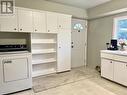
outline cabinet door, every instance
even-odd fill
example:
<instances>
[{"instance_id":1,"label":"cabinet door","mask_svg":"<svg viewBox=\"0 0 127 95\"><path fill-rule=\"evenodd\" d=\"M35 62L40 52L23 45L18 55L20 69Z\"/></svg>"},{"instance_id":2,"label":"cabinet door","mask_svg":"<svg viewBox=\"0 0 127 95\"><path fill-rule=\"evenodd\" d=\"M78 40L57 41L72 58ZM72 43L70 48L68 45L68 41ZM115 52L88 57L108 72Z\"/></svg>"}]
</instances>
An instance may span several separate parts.
<instances>
[{"instance_id":1,"label":"cabinet door","mask_svg":"<svg viewBox=\"0 0 127 95\"><path fill-rule=\"evenodd\" d=\"M103 59L102 57L101 62L101 76L111 80L113 80L113 61L109 59Z\"/></svg>"},{"instance_id":2,"label":"cabinet door","mask_svg":"<svg viewBox=\"0 0 127 95\"><path fill-rule=\"evenodd\" d=\"M32 23L33 25L32 20L32 11L25 9L20 9L19 7L18 12L18 16L19 30L21 32L32 32L33 30L33 26Z\"/></svg>"},{"instance_id":3,"label":"cabinet door","mask_svg":"<svg viewBox=\"0 0 127 95\"><path fill-rule=\"evenodd\" d=\"M115 81L126 86L127 86L127 63L124 63L115 61L114 64L114 81Z\"/></svg>"},{"instance_id":4,"label":"cabinet door","mask_svg":"<svg viewBox=\"0 0 127 95\"><path fill-rule=\"evenodd\" d=\"M19 58L15 59L6 59L2 61L3 65L4 75L4 80L5 82L9 82L19 80L28 78L29 71L28 68L28 62L27 58Z\"/></svg>"},{"instance_id":5,"label":"cabinet door","mask_svg":"<svg viewBox=\"0 0 127 95\"><path fill-rule=\"evenodd\" d=\"M58 33L58 48L57 61L58 59L57 66L57 72L61 72L70 70L71 68L71 32L67 31L69 32L61 31Z\"/></svg>"},{"instance_id":6,"label":"cabinet door","mask_svg":"<svg viewBox=\"0 0 127 95\"><path fill-rule=\"evenodd\" d=\"M57 28L58 23L57 25L57 13L47 12L47 32L52 33L57 33L58 29Z\"/></svg>"},{"instance_id":7,"label":"cabinet door","mask_svg":"<svg viewBox=\"0 0 127 95\"><path fill-rule=\"evenodd\" d=\"M34 32L40 32L41 33L42 32L46 32L46 16L45 12L33 12L33 22Z\"/></svg>"},{"instance_id":8,"label":"cabinet door","mask_svg":"<svg viewBox=\"0 0 127 95\"><path fill-rule=\"evenodd\" d=\"M5 32L3 31L8 32L18 32L18 28L17 19L17 9L15 9L15 14L14 15L6 16L0 16L0 31Z\"/></svg>"},{"instance_id":9,"label":"cabinet door","mask_svg":"<svg viewBox=\"0 0 127 95\"><path fill-rule=\"evenodd\" d=\"M59 14L58 17L58 28L61 29L71 29L71 16L69 15Z\"/></svg>"}]
</instances>

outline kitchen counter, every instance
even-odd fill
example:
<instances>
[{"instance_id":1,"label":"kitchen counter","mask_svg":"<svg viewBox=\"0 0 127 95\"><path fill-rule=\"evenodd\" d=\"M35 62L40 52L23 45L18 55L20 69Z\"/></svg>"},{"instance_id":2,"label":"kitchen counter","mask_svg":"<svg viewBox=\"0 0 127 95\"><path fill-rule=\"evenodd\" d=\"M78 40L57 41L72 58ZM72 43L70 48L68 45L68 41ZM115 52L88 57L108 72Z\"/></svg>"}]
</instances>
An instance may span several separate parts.
<instances>
[{"instance_id":1,"label":"kitchen counter","mask_svg":"<svg viewBox=\"0 0 127 95\"><path fill-rule=\"evenodd\" d=\"M108 79L120 84L125 85L123 86L127 86L127 51L122 51L116 50L118 51L106 50L101 50L100 54L101 60L101 76Z\"/></svg>"},{"instance_id":2,"label":"kitchen counter","mask_svg":"<svg viewBox=\"0 0 127 95\"><path fill-rule=\"evenodd\" d=\"M127 56L127 51L122 51L118 50L114 51L112 50L101 50L102 53L108 53L118 55Z\"/></svg>"}]
</instances>

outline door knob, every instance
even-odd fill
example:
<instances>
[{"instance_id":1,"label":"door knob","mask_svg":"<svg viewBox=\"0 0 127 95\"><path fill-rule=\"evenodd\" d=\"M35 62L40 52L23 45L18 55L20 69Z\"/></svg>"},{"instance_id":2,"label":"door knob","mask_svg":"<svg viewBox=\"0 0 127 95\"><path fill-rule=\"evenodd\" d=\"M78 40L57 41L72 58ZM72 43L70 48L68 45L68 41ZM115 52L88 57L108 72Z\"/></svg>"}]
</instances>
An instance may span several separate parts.
<instances>
[{"instance_id":1,"label":"door knob","mask_svg":"<svg viewBox=\"0 0 127 95\"><path fill-rule=\"evenodd\" d=\"M61 25L58 26L61 28Z\"/></svg>"},{"instance_id":2,"label":"door knob","mask_svg":"<svg viewBox=\"0 0 127 95\"><path fill-rule=\"evenodd\" d=\"M73 44L71 47L72 48L74 48Z\"/></svg>"}]
</instances>

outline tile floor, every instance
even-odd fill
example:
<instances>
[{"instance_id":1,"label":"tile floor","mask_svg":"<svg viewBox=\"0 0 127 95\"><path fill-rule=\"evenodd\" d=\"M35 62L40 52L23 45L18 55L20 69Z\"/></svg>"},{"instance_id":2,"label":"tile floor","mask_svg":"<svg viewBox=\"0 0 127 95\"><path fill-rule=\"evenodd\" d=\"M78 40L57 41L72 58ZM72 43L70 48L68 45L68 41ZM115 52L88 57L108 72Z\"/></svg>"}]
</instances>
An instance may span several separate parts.
<instances>
[{"instance_id":1,"label":"tile floor","mask_svg":"<svg viewBox=\"0 0 127 95\"><path fill-rule=\"evenodd\" d=\"M80 68L76 68L80 70L81 70L90 74L94 74L95 76L82 80L78 81L68 84L64 85L54 88L43 91L42 92L34 93L34 91L32 90L25 91L13 94L10 95L127 95L127 88L113 82L112 82L100 77L100 76L95 70L87 68L82 67Z\"/></svg>"},{"instance_id":2,"label":"tile floor","mask_svg":"<svg viewBox=\"0 0 127 95\"><path fill-rule=\"evenodd\" d=\"M33 78L33 89L35 93L41 92L46 90L49 89L53 88L67 84L74 83L74 82L86 79L90 79L88 78L93 77L99 75L96 71L92 69L92 70L87 68L85 69L82 67L78 68L77 68L70 70L72 71L62 73L52 74L44 76L40 76L40 77Z\"/></svg>"}]
</instances>

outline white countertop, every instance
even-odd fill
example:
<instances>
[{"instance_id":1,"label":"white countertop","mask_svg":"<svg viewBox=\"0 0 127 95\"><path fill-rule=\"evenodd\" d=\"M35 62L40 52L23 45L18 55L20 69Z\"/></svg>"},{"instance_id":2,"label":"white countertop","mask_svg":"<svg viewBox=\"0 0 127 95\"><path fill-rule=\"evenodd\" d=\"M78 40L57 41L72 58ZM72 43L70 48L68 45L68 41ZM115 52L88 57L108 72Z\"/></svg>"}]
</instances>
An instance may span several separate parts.
<instances>
[{"instance_id":1,"label":"white countertop","mask_svg":"<svg viewBox=\"0 0 127 95\"><path fill-rule=\"evenodd\" d=\"M106 53L115 54L120 55L127 56L127 51L114 50L101 50L101 52Z\"/></svg>"}]
</instances>

